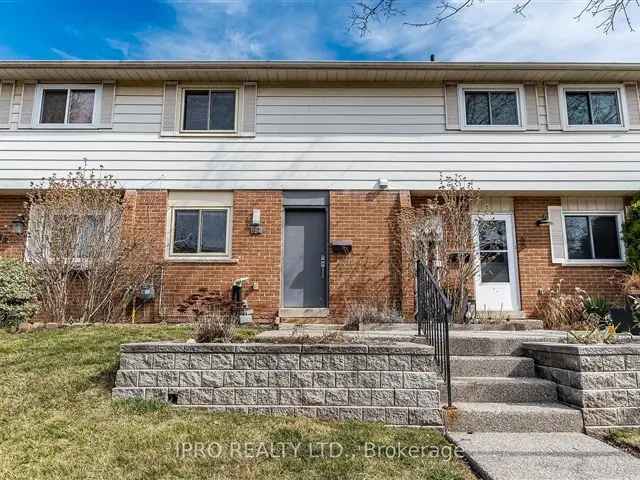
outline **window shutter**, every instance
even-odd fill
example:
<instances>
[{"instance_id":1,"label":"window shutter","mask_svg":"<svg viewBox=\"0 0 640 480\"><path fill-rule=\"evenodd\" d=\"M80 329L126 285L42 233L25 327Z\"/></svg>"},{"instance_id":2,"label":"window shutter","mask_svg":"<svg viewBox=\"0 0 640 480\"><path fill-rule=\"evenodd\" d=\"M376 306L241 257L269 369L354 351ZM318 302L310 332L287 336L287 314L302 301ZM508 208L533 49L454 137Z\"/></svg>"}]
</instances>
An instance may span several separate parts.
<instances>
[{"instance_id":1,"label":"window shutter","mask_svg":"<svg viewBox=\"0 0 640 480\"><path fill-rule=\"evenodd\" d=\"M539 130L538 115L538 110L537 89L536 85L525 85L525 100L526 114L525 125L527 130Z\"/></svg>"},{"instance_id":2,"label":"window shutter","mask_svg":"<svg viewBox=\"0 0 640 480\"><path fill-rule=\"evenodd\" d=\"M25 261L31 261L39 256L43 254L43 252L36 252L36 249L42 249L44 245L43 216L43 211L41 207L35 206L32 205L29 210L27 230L27 235L24 253Z\"/></svg>"},{"instance_id":3,"label":"window shutter","mask_svg":"<svg viewBox=\"0 0 640 480\"><path fill-rule=\"evenodd\" d=\"M445 97L445 101L446 129L460 129L460 124L458 106L458 91L457 84L445 84L444 91Z\"/></svg>"},{"instance_id":4,"label":"window shutter","mask_svg":"<svg viewBox=\"0 0 640 480\"><path fill-rule=\"evenodd\" d=\"M242 124L240 130L242 136L255 136L256 128L256 112L257 90L257 84L254 82L246 82L243 86Z\"/></svg>"},{"instance_id":5,"label":"window shutter","mask_svg":"<svg viewBox=\"0 0 640 480\"><path fill-rule=\"evenodd\" d=\"M102 86L102 96L100 117L101 115L100 123L100 127L109 129L112 128L113 107L115 98L115 81L103 81Z\"/></svg>"},{"instance_id":6,"label":"window shutter","mask_svg":"<svg viewBox=\"0 0 640 480\"><path fill-rule=\"evenodd\" d=\"M561 130L562 128L560 116L560 102L558 86L554 84L555 85L545 85L545 94L547 118L547 130Z\"/></svg>"},{"instance_id":7,"label":"window shutter","mask_svg":"<svg viewBox=\"0 0 640 480\"><path fill-rule=\"evenodd\" d=\"M0 128L9 128L9 125L11 117L12 102L14 90L14 81L2 81L0 84Z\"/></svg>"},{"instance_id":8,"label":"window shutter","mask_svg":"<svg viewBox=\"0 0 640 480\"><path fill-rule=\"evenodd\" d=\"M36 87L35 82L31 83L24 82L23 86L21 107L19 127L22 128L32 128L32 123L34 111L34 105L35 91Z\"/></svg>"},{"instance_id":9,"label":"window shutter","mask_svg":"<svg viewBox=\"0 0 640 480\"><path fill-rule=\"evenodd\" d=\"M162 134L167 135L174 135L178 133L177 116L178 101L177 96L178 90L176 81L166 81L164 87L163 111L162 120Z\"/></svg>"},{"instance_id":10,"label":"window shutter","mask_svg":"<svg viewBox=\"0 0 640 480\"><path fill-rule=\"evenodd\" d=\"M627 105L627 113L629 118L625 119L629 128L635 130L640 129L640 101L637 83L625 83L625 94Z\"/></svg>"},{"instance_id":11,"label":"window shutter","mask_svg":"<svg viewBox=\"0 0 640 480\"><path fill-rule=\"evenodd\" d=\"M562 263L565 261L564 242L564 235L562 217L562 207L558 206L548 206L548 218L550 222L549 229L551 249L552 263Z\"/></svg>"}]
</instances>

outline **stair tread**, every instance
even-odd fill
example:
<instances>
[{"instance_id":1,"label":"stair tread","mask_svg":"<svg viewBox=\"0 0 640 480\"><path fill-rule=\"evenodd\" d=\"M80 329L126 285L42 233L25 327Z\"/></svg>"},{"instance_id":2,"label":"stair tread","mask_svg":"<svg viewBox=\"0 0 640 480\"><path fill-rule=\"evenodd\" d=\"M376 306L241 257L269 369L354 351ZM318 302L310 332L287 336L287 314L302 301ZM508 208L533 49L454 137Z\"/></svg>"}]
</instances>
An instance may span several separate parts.
<instances>
[{"instance_id":1,"label":"stair tread","mask_svg":"<svg viewBox=\"0 0 640 480\"><path fill-rule=\"evenodd\" d=\"M465 411L486 412L493 413L499 412L516 414L521 413L563 413L580 416L580 410L568 406L558 402L528 402L524 403L506 402L454 402L454 405L458 410Z\"/></svg>"},{"instance_id":2,"label":"stair tread","mask_svg":"<svg viewBox=\"0 0 640 480\"><path fill-rule=\"evenodd\" d=\"M501 383L507 383L520 384L524 383L528 384L547 385L555 385L555 383L551 381L534 377L451 377L451 383L488 383L492 384Z\"/></svg>"},{"instance_id":3,"label":"stair tread","mask_svg":"<svg viewBox=\"0 0 640 480\"><path fill-rule=\"evenodd\" d=\"M462 361L466 360L471 361L481 361L485 360L502 361L524 361L531 362L535 361L529 357L527 357L512 355L455 355L451 355L449 359Z\"/></svg>"},{"instance_id":4,"label":"stair tread","mask_svg":"<svg viewBox=\"0 0 640 480\"><path fill-rule=\"evenodd\" d=\"M584 429L581 411L553 401L541 401L539 402L454 402L454 406L458 408L453 411L443 410L447 426L452 431L480 432L580 432Z\"/></svg>"}]
</instances>

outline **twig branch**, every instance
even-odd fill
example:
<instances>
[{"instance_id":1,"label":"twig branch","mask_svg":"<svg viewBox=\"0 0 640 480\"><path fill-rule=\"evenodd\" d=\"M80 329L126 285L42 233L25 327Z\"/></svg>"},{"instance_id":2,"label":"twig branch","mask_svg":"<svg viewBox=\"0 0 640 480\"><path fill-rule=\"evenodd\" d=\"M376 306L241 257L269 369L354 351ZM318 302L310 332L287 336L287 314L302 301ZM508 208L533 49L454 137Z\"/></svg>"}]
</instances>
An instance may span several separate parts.
<instances>
[{"instance_id":1,"label":"twig branch","mask_svg":"<svg viewBox=\"0 0 640 480\"><path fill-rule=\"evenodd\" d=\"M602 21L595 27L605 34L615 30L616 23L622 20L630 31L634 31L633 24L630 13L630 9L640 7L640 0L583 0L584 4L574 19L579 20L585 13ZM369 26L372 21L380 22L395 16L405 16L406 12L397 6L402 0L377 0L373 1L359 0L352 6L351 27L359 30L361 36L365 36L370 30ZM462 11L479 2L475 0L440 0L433 17L427 15L423 21L405 21L404 25L416 27L425 27L439 24L453 17ZM523 0L514 4L513 12L518 15L524 16L526 10L530 8L534 0Z\"/></svg>"}]
</instances>

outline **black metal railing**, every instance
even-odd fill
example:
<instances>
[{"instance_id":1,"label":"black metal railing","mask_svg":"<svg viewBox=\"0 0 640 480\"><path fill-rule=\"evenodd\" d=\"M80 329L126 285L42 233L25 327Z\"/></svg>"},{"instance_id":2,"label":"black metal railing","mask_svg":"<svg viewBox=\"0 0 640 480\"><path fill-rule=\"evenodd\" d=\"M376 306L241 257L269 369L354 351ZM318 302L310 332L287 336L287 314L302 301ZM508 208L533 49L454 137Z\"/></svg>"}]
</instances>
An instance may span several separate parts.
<instances>
[{"instance_id":1,"label":"black metal railing","mask_svg":"<svg viewBox=\"0 0 640 480\"><path fill-rule=\"evenodd\" d=\"M451 380L450 373L449 328L452 317L451 303L439 285L434 275L425 264L419 261L417 265L417 308L416 317L418 329L418 335L423 335L429 345L433 346L435 350L435 360L446 385L448 407L452 406Z\"/></svg>"}]
</instances>

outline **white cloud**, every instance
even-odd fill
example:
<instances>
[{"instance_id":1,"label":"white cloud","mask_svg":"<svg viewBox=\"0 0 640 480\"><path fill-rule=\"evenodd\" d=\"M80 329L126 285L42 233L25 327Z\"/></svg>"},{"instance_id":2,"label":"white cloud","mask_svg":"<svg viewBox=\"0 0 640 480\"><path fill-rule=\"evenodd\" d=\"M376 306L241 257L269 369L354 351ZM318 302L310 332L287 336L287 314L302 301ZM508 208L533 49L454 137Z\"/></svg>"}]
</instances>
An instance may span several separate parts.
<instances>
[{"instance_id":1,"label":"white cloud","mask_svg":"<svg viewBox=\"0 0 640 480\"><path fill-rule=\"evenodd\" d=\"M371 25L371 33L361 38L357 30L347 30L351 8L355 0L173 0L168 3L175 12L175 24L170 27L151 27L123 38L107 38L107 44L126 58L137 59L314 59L361 58L388 60L427 60L432 52L440 60L475 61L488 60L517 61L637 61L640 44L640 33L632 33L623 25L605 37L596 27L600 20L587 16L576 22L575 16L585 0L535 0L522 18L511 11L517 0L484 0L439 25L421 28L407 26L402 22L424 20L432 17L437 0L423 1L398 0L407 13L407 17L396 17Z\"/></svg>"},{"instance_id":2,"label":"white cloud","mask_svg":"<svg viewBox=\"0 0 640 480\"><path fill-rule=\"evenodd\" d=\"M409 10L406 18L396 17L387 22L373 25L371 36L364 38L352 37L359 51L376 56L397 58L426 59L432 51L441 60L471 61L475 60L586 61L637 61L640 44L640 34L631 32L622 24L615 31L605 35L595 27L601 20L586 16L577 22L575 17L582 3L573 1L533 2L524 16L515 15L512 10L515 2L494 0L479 3L439 25L420 28L402 25L408 19L419 19L428 17L431 13L423 8Z\"/></svg>"},{"instance_id":3,"label":"white cloud","mask_svg":"<svg viewBox=\"0 0 640 480\"><path fill-rule=\"evenodd\" d=\"M107 38L106 41L109 46L113 49L120 52L125 58L129 57L129 52L131 48L131 42L122 41L117 39Z\"/></svg>"},{"instance_id":4,"label":"white cloud","mask_svg":"<svg viewBox=\"0 0 640 480\"><path fill-rule=\"evenodd\" d=\"M65 51L57 48L52 47L50 50L64 60L80 60L80 58Z\"/></svg>"},{"instance_id":5,"label":"white cloud","mask_svg":"<svg viewBox=\"0 0 640 480\"><path fill-rule=\"evenodd\" d=\"M121 48L126 42L116 39L108 39L109 46L122 52L125 57L164 59L254 59L331 58L333 54L323 47L325 31L321 30L320 9L296 8L295 2L269 2L245 0L219 0L204 2L175 1L170 3L175 10L176 26L172 29L152 29L134 34L137 45L128 44L126 49Z\"/></svg>"}]
</instances>

